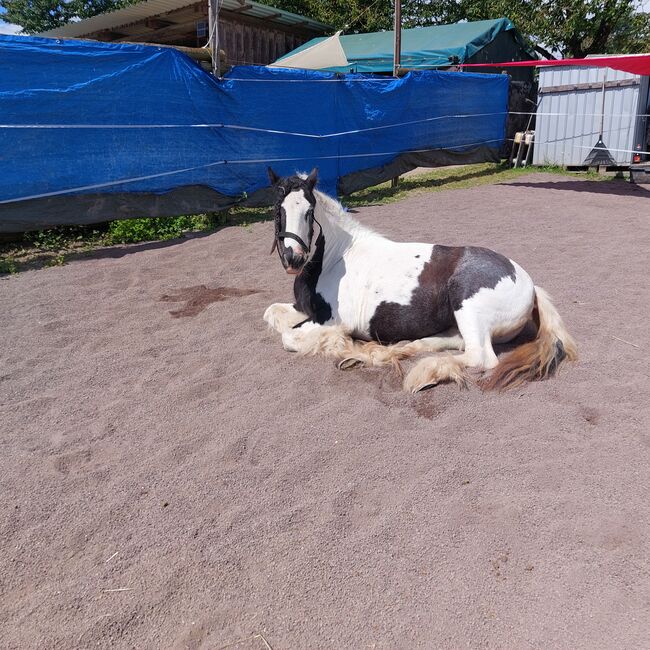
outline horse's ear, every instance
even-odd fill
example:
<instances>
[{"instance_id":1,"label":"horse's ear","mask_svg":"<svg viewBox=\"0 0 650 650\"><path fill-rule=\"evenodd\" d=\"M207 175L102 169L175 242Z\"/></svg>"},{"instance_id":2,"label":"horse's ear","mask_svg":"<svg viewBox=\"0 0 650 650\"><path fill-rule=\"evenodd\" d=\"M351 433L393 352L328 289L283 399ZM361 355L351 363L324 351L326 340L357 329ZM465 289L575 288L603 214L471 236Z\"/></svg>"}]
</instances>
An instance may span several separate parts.
<instances>
[{"instance_id":1,"label":"horse's ear","mask_svg":"<svg viewBox=\"0 0 650 650\"><path fill-rule=\"evenodd\" d=\"M310 173L306 180L309 187L313 190L314 186L316 185L318 174L318 168L314 167Z\"/></svg>"},{"instance_id":2,"label":"horse's ear","mask_svg":"<svg viewBox=\"0 0 650 650\"><path fill-rule=\"evenodd\" d=\"M267 169L268 175L271 185L274 185L279 182L281 177L276 174L273 169L269 166Z\"/></svg>"}]
</instances>

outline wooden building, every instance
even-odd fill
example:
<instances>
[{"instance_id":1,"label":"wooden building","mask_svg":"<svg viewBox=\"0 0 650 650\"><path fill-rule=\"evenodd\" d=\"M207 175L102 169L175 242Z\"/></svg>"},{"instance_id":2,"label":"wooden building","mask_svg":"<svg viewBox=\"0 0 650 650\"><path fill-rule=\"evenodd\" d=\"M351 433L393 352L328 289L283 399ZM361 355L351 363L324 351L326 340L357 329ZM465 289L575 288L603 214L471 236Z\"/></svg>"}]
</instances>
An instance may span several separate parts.
<instances>
[{"instance_id":1,"label":"wooden building","mask_svg":"<svg viewBox=\"0 0 650 650\"><path fill-rule=\"evenodd\" d=\"M39 36L59 38L80 38L114 42L137 42L197 48L202 47L208 42L208 0L197 2L190 0L146 0L118 10L99 15L40 33ZM333 28L318 21L249 0L222 0L218 19L219 31L219 48L225 51L227 65L265 65L313 38L331 32Z\"/></svg>"}]
</instances>

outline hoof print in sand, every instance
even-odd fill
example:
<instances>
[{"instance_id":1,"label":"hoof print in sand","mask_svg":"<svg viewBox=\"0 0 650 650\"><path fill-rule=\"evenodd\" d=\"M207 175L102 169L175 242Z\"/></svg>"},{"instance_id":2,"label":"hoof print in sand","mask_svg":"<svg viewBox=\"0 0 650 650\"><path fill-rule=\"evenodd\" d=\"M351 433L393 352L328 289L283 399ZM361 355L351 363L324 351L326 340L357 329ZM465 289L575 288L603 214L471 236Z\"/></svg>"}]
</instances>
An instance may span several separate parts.
<instances>
[{"instance_id":1,"label":"hoof print in sand","mask_svg":"<svg viewBox=\"0 0 650 650\"><path fill-rule=\"evenodd\" d=\"M193 316L197 315L205 309L212 303L224 301L230 298L251 295L260 292L256 290L224 287L209 288L204 285L197 285L197 286L182 288L170 294L166 294L161 297L159 301L166 302L184 302L185 304L182 308L169 312L171 316L175 318Z\"/></svg>"},{"instance_id":2,"label":"hoof print in sand","mask_svg":"<svg viewBox=\"0 0 650 650\"><path fill-rule=\"evenodd\" d=\"M492 571L497 580L506 580L505 571L506 565L509 559L510 551L505 551L496 558L491 560Z\"/></svg>"}]
</instances>

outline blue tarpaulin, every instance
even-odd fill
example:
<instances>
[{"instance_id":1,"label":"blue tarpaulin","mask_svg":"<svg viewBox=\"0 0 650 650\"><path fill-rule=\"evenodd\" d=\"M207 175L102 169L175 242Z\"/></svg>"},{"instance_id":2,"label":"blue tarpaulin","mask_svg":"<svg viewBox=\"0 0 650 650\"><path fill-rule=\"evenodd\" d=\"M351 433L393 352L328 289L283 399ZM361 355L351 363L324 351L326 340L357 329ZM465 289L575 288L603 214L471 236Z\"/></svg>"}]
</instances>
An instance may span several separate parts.
<instances>
[{"instance_id":1,"label":"blue tarpaulin","mask_svg":"<svg viewBox=\"0 0 650 650\"><path fill-rule=\"evenodd\" d=\"M408 166L452 160L495 160L503 140L508 98L507 76L425 71L398 78L235 66L223 80L214 79L183 53L163 47L21 37L0 36L0 231L23 230L61 223L82 223L141 215L173 214L176 209L213 209L248 200L268 185L266 169L269 164L281 175L319 167L320 188L333 193L372 184L390 176L399 160Z\"/></svg>"}]
</instances>

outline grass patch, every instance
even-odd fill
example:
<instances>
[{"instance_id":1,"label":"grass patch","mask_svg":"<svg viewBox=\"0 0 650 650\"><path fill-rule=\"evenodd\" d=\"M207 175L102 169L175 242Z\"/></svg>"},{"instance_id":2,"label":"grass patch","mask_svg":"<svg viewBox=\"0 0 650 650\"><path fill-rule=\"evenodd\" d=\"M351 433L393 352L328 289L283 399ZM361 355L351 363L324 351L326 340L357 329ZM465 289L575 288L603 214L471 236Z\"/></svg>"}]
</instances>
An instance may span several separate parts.
<instances>
[{"instance_id":1,"label":"grass patch","mask_svg":"<svg viewBox=\"0 0 650 650\"><path fill-rule=\"evenodd\" d=\"M17 241L0 245L0 275L14 274L29 269L64 265L67 261L86 256L99 248L112 245L171 240L184 236L187 232L209 232L227 225L238 225L252 233L252 224L271 219L270 208L234 207L225 211L188 216L134 219L117 221L93 226L66 226L25 234ZM391 203L421 193L460 189L509 181L529 173L542 172L575 176L561 167L536 167L513 169L506 164L483 163L479 164L439 168L417 175L402 177L397 187L392 189L389 182L362 190L342 199L343 206L353 208ZM580 177L594 180L612 180L593 172L585 172Z\"/></svg>"},{"instance_id":2,"label":"grass patch","mask_svg":"<svg viewBox=\"0 0 650 650\"><path fill-rule=\"evenodd\" d=\"M402 200L407 197L427 192L461 189L510 181L526 174L541 172L575 176L573 172L567 172L564 168L552 166L519 168L510 168L507 163L482 163L469 165L439 168L420 174L400 178L398 186L393 188L389 182L362 190L342 199L342 203L347 207L352 208L386 204ZM593 180L611 180L592 171L581 174L581 178Z\"/></svg>"}]
</instances>

